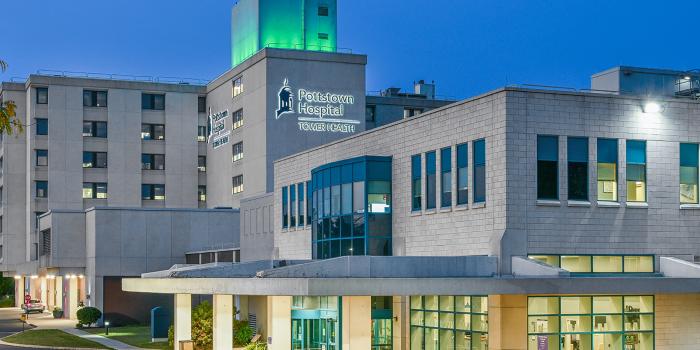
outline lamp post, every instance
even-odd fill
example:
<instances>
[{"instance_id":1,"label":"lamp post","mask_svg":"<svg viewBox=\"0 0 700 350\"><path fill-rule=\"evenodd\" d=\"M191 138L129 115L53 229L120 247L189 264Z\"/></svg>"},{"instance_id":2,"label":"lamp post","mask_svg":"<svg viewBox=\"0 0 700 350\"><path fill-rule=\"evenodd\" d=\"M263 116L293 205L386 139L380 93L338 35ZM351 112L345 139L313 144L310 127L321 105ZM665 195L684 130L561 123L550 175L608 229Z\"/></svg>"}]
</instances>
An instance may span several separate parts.
<instances>
[{"instance_id":1,"label":"lamp post","mask_svg":"<svg viewBox=\"0 0 700 350\"><path fill-rule=\"evenodd\" d=\"M105 321L104 323L105 327L105 335L109 335L109 327L110 323L109 321Z\"/></svg>"}]
</instances>

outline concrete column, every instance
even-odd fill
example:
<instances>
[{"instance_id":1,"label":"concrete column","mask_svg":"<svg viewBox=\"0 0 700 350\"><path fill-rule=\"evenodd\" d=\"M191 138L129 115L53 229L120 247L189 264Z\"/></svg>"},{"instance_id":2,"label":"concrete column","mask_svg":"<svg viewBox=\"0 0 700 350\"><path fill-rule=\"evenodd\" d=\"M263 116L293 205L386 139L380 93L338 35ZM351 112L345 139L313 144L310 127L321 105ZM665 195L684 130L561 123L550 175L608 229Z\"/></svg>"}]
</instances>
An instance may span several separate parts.
<instances>
[{"instance_id":1,"label":"concrete column","mask_svg":"<svg viewBox=\"0 0 700 350\"><path fill-rule=\"evenodd\" d=\"M43 305L48 305L49 300L48 299L48 292L47 279L44 275L44 277L39 277L40 281L40 300L45 304Z\"/></svg>"},{"instance_id":2,"label":"concrete column","mask_svg":"<svg viewBox=\"0 0 700 350\"><path fill-rule=\"evenodd\" d=\"M527 350L527 295L489 295L488 300L489 350Z\"/></svg>"},{"instance_id":3,"label":"concrete column","mask_svg":"<svg viewBox=\"0 0 700 350\"><path fill-rule=\"evenodd\" d=\"M78 303L79 298L78 283L79 283L78 278L70 278L68 281L68 310L69 308L68 317L71 319L77 319L77 315Z\"/></svg>"},{"instance_id":4,"label":"concrete column","mask_svg":"<svg viewBox=\"0 0 700 350\"><path fill-rule=\"evenodd\" d=\"M179 350L179 342L185 340L191 340L191 319L192 299L190 294L176 294L174 297L174 350Z\"/></svg>"},{"instance_id":5,"label":"concrete column","mask_svg":"<svg viewBox=\"0 0 700 350\"><path fill-rule=\"evenodd\" d=\"M344 296L342 299L342 349L371 349L371 296Z\"/></svg>"},{"instance_id":6,"label":"concrete column","mask_svg":"<svg viewBox=\"0 0 700 350\"><path fill-rule=\"evenodd\" d=\"M409 313L408 297L402 296L394 296L392 308L394 317L393 324L393 335L392 339L393 343L393 349L398 350L405 350L409 349L409 331L408 327L409 321L408 317Z\"/></svg>"},{"instance_id":7,"label":"concrete column","mask_svg":"<svg viewBox=\"0 0 700 350\"><path fill-rule=\"evenodd\" d=\"M63 277L57 276L54 283L55 285L55 306L60 308L62 309L64 308L63 299L64 298L63 291Z\"/></svg>"},{"instance_id":8,"label":"concrete column","mask_svg":"<svg viewBox=\"0 0 700 350\"><path fill-rule=\"evenodd\" d=\"M267 323L266 332L271 341L268 345L269 350L291 350L291 313L292 297L286 296L267 296Z\"/></svg>"},{"instance_id":9,"label":"concrete column","mask_svg":"<svg viewBox=\"0 0 700 350\"><path fill-rule=\"evenodd\" d=\"M231 350L233 345L233 295L213 295L213 350Z\"/></svg>"},{"instance_id":10,"label":"concrete column","mask_svg":"<svg viewBox=\"0 0 700 350\"><path fill-rule=\"evenodd\" d=\"M20 308L24 301L24 282L22 277L18 278L20 279L14 279L15 293L15 306Z\"/></svg>"}]
</instances>

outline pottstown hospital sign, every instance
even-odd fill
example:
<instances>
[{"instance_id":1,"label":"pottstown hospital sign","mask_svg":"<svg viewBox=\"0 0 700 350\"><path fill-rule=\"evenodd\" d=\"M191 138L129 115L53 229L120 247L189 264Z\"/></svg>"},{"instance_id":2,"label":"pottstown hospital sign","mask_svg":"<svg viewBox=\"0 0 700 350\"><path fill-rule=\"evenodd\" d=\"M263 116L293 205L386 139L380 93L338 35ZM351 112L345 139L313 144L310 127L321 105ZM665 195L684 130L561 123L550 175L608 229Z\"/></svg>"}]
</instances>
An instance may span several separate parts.
<instances>
[{"instance_id":1,"label":"pottstown hospital sign","mask_svg":"<svg viewBox=\"0 0 700 350\"><path fill-rule=\"evenodd\" d=\"M212 114L210 108L209 119L209 134L208 143L212 144L213 149L216 149L225 145L229 143L230 137L230 131L225 129L225 121L229 116L228 109L214 114Z\"/></svg>"},{"instance_id":2,"label":"pottstown hospital sign","mask_svg":"<svg viewBox=\"0 0 700 350\"><path fill-rule=\"evenodd\" d=\"M300 131L343 133L354 133L361 121L345 118L346 106L355 104L355 98L353 95L339 94L321 91L312 91L304 89L298 89L296 95L289 85L288 79L285 79L283 85L279 91L278 96L278 108L274 117L278 119L287 114L296 114L298 117L298 126Z\"/></svg>"}]
</instances>

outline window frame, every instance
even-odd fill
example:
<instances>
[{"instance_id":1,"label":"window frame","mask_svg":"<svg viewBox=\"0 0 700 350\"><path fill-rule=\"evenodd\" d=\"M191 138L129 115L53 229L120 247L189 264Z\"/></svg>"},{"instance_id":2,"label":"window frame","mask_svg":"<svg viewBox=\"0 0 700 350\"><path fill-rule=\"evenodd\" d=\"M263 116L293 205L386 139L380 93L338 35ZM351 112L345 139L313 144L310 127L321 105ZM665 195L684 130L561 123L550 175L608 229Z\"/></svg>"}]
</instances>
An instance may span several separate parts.
<instances>
[{"instance_id":1,"label":"window frame","mask_svg":"<svg viewBox=\"0 0 700 350\"><path fill-rule=\"evenodd\" d=\"M423 163L421 154L416 154L411 156L411 207L412 211L417 212L421 211L423 207L423 203L422 190L423 184L422 175Z\"/></svg>"},{"instance_id":2,"label":"window frame","mask_svg":"<svg viewBox=\"0 0 700 350\"><path fill-rule=\"evenodd\" d=\"M437 205L437 167L436 160L437 156L435 151L430 151L425 153L426 185L426 210L432 210L436 209ZM431 184L432 186L432 194L431 191Z\"/></svg>"},{"instance_id":3,"label":"window frame","mask_svg":"<svg viewBox=\"0 0 700 350\"><path fill-rule=\"evenodd\" d=\"M487 162L486 157L486 138L476 140L472 141L473 164L472 169L473 184L472 189L472 196L473 194L472 203L475 204L480 204L485 203L487 199L486 186L487 181L486 166ZM483 169L483 178L479 180L478 175L479 169ZM483 186L483 196L477 196L478 191ZM481 145L479 150L477 150L477 145ZM484 153L480 155L481 151Z\"/></svg>"},{"instance_id":4,"label":"window frame","mask_svg":"<svg viewBox=\"0 0 700 350\"><path fill-rule=\"evenodd\" d=\"M83 194L82 198L85 199L108 199L108 187L107 183L95 182L83 182ZM86 198L85 194L86 186L89 186L90 192L91 190L91 196ZM105 196L101 197L100 198L100 193L102 193L97 190L101 187L104 187L105 191L103 192Z\"/></svg>"},{"instance_id":5,"label":"window frame","mask_svg":"<svg viewBox=\"0 0 700 350\"><path fill-rule=\"evenodd\" d=\"M559 201L559 191L559 137L555 135L537 135L537 200L550 200ZM548 172L554 172L548 176L553 176L553 179L545 179ZM545 147L553 146L554 150ZM551 152L554 152L552 160L552 156ZM553 169L550 167L554 165Z\"/></svg>"},{"instance_id":6,"label":"window frame","mask_svg":"<svg viewBox=\"0 0 700 350\"><path fill-rule=\"evenodd\" d=\"M141 132L141 141L164 141L166 136L165 131L165 124L142 123ZM161 138L156 138L156 130L162 127L162 135L159 134ZM148 128L148 138L145 138L144 128Z\"/></svg>"},{"instance_id":7,"label":"window frame","mask_svg":"<svg viewBox=\"0 0 700 350\"><path fill-rule=\"evenodd\" d=\"M619 139L609 138L596 138L596 145L597 151L596 164L597 172L596 181L598 189L597 188L596 200L600 202L607 202L614 203L619 202ZM605 185L600 183L610 182L612 181L601 180L601 164L614 164L614 186L612 191L614 199L601 199L601 186ZM604 144L614 145L614 150L615 162L601 162L601 141ZM603 189L603 193L608 193Z\"/></svg>"},{"instance_id":8,"label":"window frame","mask_svg":"<svg viewBox=\"0 0 700 350\"><path fill-rule=\"evenodd\" d=\"M625 175L626 189L626 202L637 203L648 203L648 180L647 171L648 173L647 165L648 161L647 150L647 140L633 140L629 139L625 141L626 169ZM643 200L630 200L630 195L629 190L630 182L642 182L644 187ZM641 145L643 148L643 162L641 163L631 161L630 153L631 149L634 145ZM642 180L640 181L630 180L630 169L635 167L643 167L643 173L641 174Z\"/></svg>"},{"instance_id":9,"label":"window frame","mask_svg":"<svg viewBox=\"0 0 700 350\"><path fill-rule=\"evenodd\" d=\"M85 107L100 108L104 108L108 107L108 91L102 90L89 90L85 89L87 90L83 90L83 106ZM104 96L104 103L102 106L99 102L100 96ZM85 103L88 102L90 103Z\"/></svg>"},{"instance_id":10,"label":"window frame","mask_svg":"<svg viewBox=\"0 0 700 350\"><path fill-rule=\"evenodd\" d=\"M240 95L244 92L244 87L242 81L242 75L241 75L232 79L232 98L234 98Z\"/></svg>"},{"instance_id":11,"label":"window frame","mask_svg":"<svg viewBox=\"0 0 700 350\"><path fill-rule=\"evenodd\" d=\"M142 110L165 110L165 94L159 93L142 93ZM157 100L162 99L162 102Z\"/></svg>"},{"instance_id":12,"label":"window frame","mask_svg":"<svg viewBox=\"0 0 700 350\"><path fill-rule=\"evenodd\" d=\"M49 134L49 125L48 118L35 118L36 127L35 130L35 134L38 136L45 136Z\"/></svg>"},{"instance_id":13,"label":"window frame","mask_svg":"<svg viewBox=\"0 0 700 350\"><path fill-rule=\"evenodd\" d=\"M242 193L244 190L243 178L243 174L239 174L241 175L234 176L232 179L232 194L234 195Z\"/></svg>"},{"instance_id":14,"label":"window frame","mask_svg":"<svg viewBox=\"0 0 700 350\"><path fill-rule=\"evenodd\" d=\"M48 104L49 102L49 98L48 93L49 95L48 87L37 87L35 88L36 98L35 103L38 105Z\"/></svg>"},{"instance_id":15,"label":"window frame","mask_svg":"<svg viewBox=\"0 0 700 350\"><path fill-rule=\"evenodd\" d=\"M232 113L232 130L236 130L244 125L244 122L243 109L239 109Z\"/></svg>"},{"instance_id":16,"label":"window frame","mask_svg":"<svg viewBox=\"0 0 700 350\"><path fill-rule=\"evenodd\" d=\"M148 170L163 171L166 169L165 160L166 162L165 155L165 154L142 153L142 155L141 159L142 165L141 170ZM156 165L156 159L160 160L161 157L162 159L162 168L158 168ZM147 167L145 167L144 158L144 157L148 157L150 161L146 163L151 164Z\"/></svg>"},{"instance_id":17,"label":"window frame","mask_svg":"<svg viewBox=\"0 0 700 350\"><path fill-rule=\"evenodd\" d=\"M48 150L46 149L35 149L35 166L40 167L45 167L49 165L48 163L49 161L48 156L49 158ZM40 164L40 160L41 158L45 158L45 164ZM40 156L40 152L45 152L45 154Z\"/></svg>"},{"instance_id":18,"label":"window frame","mask_svg":"<svg viewBox=\"0 0 700 350\"><path fill-rule=\"evenodd\" d=\"M142 194L141 196L142 200L159 201L165 201L166 195L165 188L165 184L142 184ZM156 191L158 188L162 189L163 194L161 198L157 198ZM148 189L148 196L144 196L144 189Z\"/></svg>"},{"instance_id":19,"label":"window frame","mask_svg":"<svg viewBox=\"0 0 700 350\"><path fill-rule=\"evenodd\" d=\"M461 143L456 146L455 157L456 157L455 161L457 174L456 179L456 205L468 205L469 201L469 147L468 143ZM464 187L462 190L460 187L460 178L464 175ZM463 196L460 196L461 191L465 191ZM460 151L463 151L463 158L460 154ZM459 161L462 159L463 163ZM461 197L464 200L460 200Z\"/></svg>"},{"instance_id":20,"label":"window frame","mask_svg":"<svg viewBox=\"0 0 700 350\"><path fill-rule=\"evenodd\" d=\"M107 168L108 166L108 161L107 152L84 151L83 152L83 167L84 169L89 168ZM90 155L90 160L91 164L90 166L86 166L85 159L86 159L86 155ZM104 166L101 165L98 158L103 155L104 155Z\"/></svg>"},{"instance_id":21,"label":"window frame","mask_svg":"<svg viewBox=\"0 0 700 350\"><path fill-rule=\"evenodd\" d=\"M49 192L48 194L49 186L48 181L40 180L36 180L34 181L35 193L35 198L48 198ZM42 191L42 195L38 195L40 190Z\"/></svg>"},{"instance_id":22,"label":"window frame","mask_svg":"<svg viewBox=\"0 0 700 350\"><path fill-rule=\"evenodd\" d=\"M232 162L235 163L243 159L244 155L243 150L243 140L232 145Z\"/></svg>"},{"instance_id":23,"label":"window frame","mask_svg":"<svg viewBox=\"0 0 700 350\"><path fill-rule=\"evenodd\" d=\"M108 137L108 126L107 122L103 121L89 121L85 120L83 123L83 130L82 135L83 137L106 138ZM89 125L89 134L85 132L86 125ZM101 134L100 130L104 130L104 134ZM104 129L99 128L104 124Z\"/></svg>"},{"instance_id":24,"label":"window frame","mask_svg":"<svg viewBox=\"0 0 700 350\"><path fill-rule=\"evenodd\" d=\"M700 193L699 189L700 185L700 145L697 143L680 143L679 146L679 201L681 205L696 205L700 203ZM691 202L689 201L684 201L682 196L683 192L681 187L685 185L693 185L693 183L683 183L684 173L684 168L694 168L694 176L691 173L691 177L694 177L694 195L695 200ZM692 152L690 157L683 157L684 151L684 147L686 152ZM690 149L687 147L693 147Z\"/></svg>"},{"instance_id":25,"label":"window frame","mask_svg":"<svg viewBox=\"0 0 700 350\"><path fill-rule=\"evenodd\" d=\"M590 178L589 174L590 170L589 161L590 163L589 148L590 150L589 138L584 136L576 136L572 137L567 137L567 198L571 201L583 201L588 202L590 199ZM571 171L575 167L583 165L585 165L584 179L583 183L585 187L583 190L585 195L582 197L576 196L572 196L573 191L572 184L573 183L572 178L575 174ZM579 160L578 156L574 155L573 151L575 142L582 142L585 146L583 155L586 160Z\"/></svg>"}]
</instances>

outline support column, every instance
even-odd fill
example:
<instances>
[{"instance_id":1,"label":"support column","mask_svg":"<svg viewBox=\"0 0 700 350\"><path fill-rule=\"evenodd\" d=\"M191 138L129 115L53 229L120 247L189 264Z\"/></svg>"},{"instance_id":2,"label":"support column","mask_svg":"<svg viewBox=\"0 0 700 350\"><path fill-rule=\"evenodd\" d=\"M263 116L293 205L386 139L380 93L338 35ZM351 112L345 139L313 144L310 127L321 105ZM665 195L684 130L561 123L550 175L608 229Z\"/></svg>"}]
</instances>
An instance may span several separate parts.
<instances>
[{"instance_id":1,"label":"support column","mask_svg":"<svg viewBox=\"0 0 700 350\"><path fill-rule=\"evenodd\" d=\"M342 296L342 337L343 349L371 349L371 296Z\"/></svg>"},{"instance_id":2,"label":"support column","mask_svg":"<svg viewBox=\"0 0 700 350\"><path fill-rule=\"evenodd\" d=\"M68 307L69 311L68 315L69 319L77 319L77 313L79 296L78 285L78 277L73 277L68 280Z\"/></svg>"},{"instance_id":3,"label":"support column","mask_svg":"<svg viewBox=\"0 0 700 350\"><path fill-rule=\"evenodd\" d=\"M393 296L393 303L392 307L394 319L392 321L393 325L392 332L392 342L394 350L407 350L409 345L408 330L408 319L407 315L409 315L408 308L408 297L404 296Z\"/></svg>"},{"instance_id":4,"label":"support column","mask_svg":"<svg viewBox=\"0 0 700 350\"><path fill-rule=\"evenodd\" d=\"M57 276L56 275L54 284L55 292L55 306L61 308L62 310L64 309L64 305L63 301L64 297L63 290L63 277L59 276Z\"/></svg>"},{"instance_id":5,"label":"support column","mask_svg":"<svg viewBox=\"0 0 700 350\"><path fill-rule=\"evenodd\" d=\"M191 340L191 319L192 299L190 294L176 294L174 297L174 350L179 350L179 342L185 340Z\"/></svg>"},{"instance_id":6,"label":"support column","mask_svg":"<svg viewBox=\"0 0 700 350\"><path fill-rule=\"evenodd\" d=\"M213 350L231 350L233 345L233 295L213 295Z\"/></svg>"},{"instance_id":7,"label":"support column","mask_svg":"<svg viewBox=\"0 0 700 350\"><path fill-rule=\"evenodd\" d=\"M270 341L268 345L269 350L291 350L291 313L292 297L288 296L267 296L267 322L266 333Z\"/></svg>"},{"instance_id":8,"label":"support column","mask_svg":"<svg viewBox=\"0 0 700 350\"><path fill-rule=\"evenodd\" d=\"M527 295L489 295L488 300L489 350L527 350Z\"/></svg>"},{"instance_id":9,"label":"support column","mask_svg":"<svg viewBox=\"0 0 700 350\"><path fill-rule=\"evenodd\" d=\"M47 277L43 276L44 277L39 277L40 281L40 299L44 305L48 305L48 290ZM51 309L46 309L49 310Z\"/></svg>"},{"instance_id":10,"label":"support column","mask_svg":"<svg viewBox=\"0 0 700 350\"><path fill-rule=\"evenodd\" d=\"M21 307L21 306L24 302L24 284L23 277L19 277L14 279L15 291L15 307Z\"/></svg>"}]
</instances>

